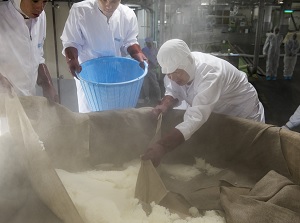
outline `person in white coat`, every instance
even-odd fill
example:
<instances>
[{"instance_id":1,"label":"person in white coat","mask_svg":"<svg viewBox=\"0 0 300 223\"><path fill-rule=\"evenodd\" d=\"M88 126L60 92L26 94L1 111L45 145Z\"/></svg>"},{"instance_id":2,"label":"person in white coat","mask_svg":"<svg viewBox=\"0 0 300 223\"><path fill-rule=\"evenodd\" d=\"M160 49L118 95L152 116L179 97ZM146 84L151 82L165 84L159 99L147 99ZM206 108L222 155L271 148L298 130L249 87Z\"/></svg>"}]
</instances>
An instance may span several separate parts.
<instances>
[{"instance_id":1,"label":"person in white coat","mask_svg":"<svg viewBox=\"0 0 300 223\"><path fill-rule=\"evenodd\" d=\"M276 80L277 78L277 72L279 64L280 50L280 46L283 40L282 36L279 32L279 28L275 26L274 31L274 32L269 34L264 44L263 49L263 54L266 58L266 80Z\"/></svg>"},{"instance_id":2,"label":"person in white coat","mask_svg":"<svg viewBox=\"0 0 300 223\"><path fill-rule=\"evenodd\" d=\"M58 102L59 100L57 92L53 85L50 75L43 56L43 47L46 36L46 18L44 10L46 2L42 0L38 0L34 1L30 0L12 0L10 1L0 2L0 53L0 91L13 89L18 96L31 96L36 94L36 84L40 85L43 90L43 95L52 101Z\"/></svg>"},{"instance_id":3,"label":"person in white coat","mask_svg":"<svg viewBox=\"0 0 300 223\"><path fill-rule=\"evenodd\" d=\"M44 0L38 0L34 1L30 0L12 0L8 1L0 2L0 93L7 93L11 94L13 90L18 96L31 96L36 95L36 84L42 87L43 95L53 102L59 102L59 98L56 90L53 85L50 74L46 65L43 55L43 47L46 34L46 18L45 13L43 10L46 3ZM7 119L0 113L0 135L1 135L8 131Z\"/></svg>"},{"instance_id":4,"label":"person in white coat","mask_svg":"<svg viewBox=\"0 0 300 223\"><path fill-rule=\"evenodd\" d=\"M293 75L294 70L297 60L297 54L299 50L300 47L299 42L297 39L297 33L294 33L290 39L285 43L285 47L284 64L284 70L283 75L285 80L291 80Z\"/></svg>"},{"instance_id":5,"label":"person in white coat","mask_svg":"<svg viewBox=\"0 0 300 223\"><path fill-rule=\"evenodd\" d=\"M294 128L299 126L300 124L300 106L298 106L293 115L290 117L288 122L283 126L281 127L283 128L292 130Z\"/></svg>"},{"instance_id":6,"label":"person in white coat","mask_svg":"<svg viewBox=\"0 0 300 223\"><path fill-rule=\"evenodd\" d=\"M81 69L80 64L88 60L100 57L109 56L123 56L129 53L131 57L140 62L147 61L147 59L143 53L137 41L138 29L138 25L137 18L133 10L126 6L120 3L120 0L87 0L73 4L64 28L61 38L63 46L63 54L65 55L70 72L75 78L77 88L77 92L79 112L89 112L91 111L79 80L76 77L76 73L80 73Z\"/></svg>"},{"instance_id":7,"label":"person in white coat","mask_svg":"<svg viewBox=\"0 0 300 223\"><path fill-rule=\"evenodd\" d=\"M149 159L153 161L154 166L158 166L162 157L166 154L191 137L208 119L212 112L222 114L248 119L260 122L265 121L263 104L259 101L257 92L251 83L248 82L247 75L228 62L224 60L211 55L199 52L191 52L189 48L185 42L179 39L173 39L164 43L159 50L157 58L163 73L167 74L168 78L165 78L165 83L166 91L161 103L152 110L153 115L157 118L160 113L165 114L169 109L179 105L184 99L189 105L184 115L184 121L178 125L167 134L145 151L142 159L146 160Z\"/></svg>"},{"instance_id":8,"label":"person in white coat","mask_svg":"<svg viewBox=\"0 0 300 223\"><path fill-rule=\"evenodd\" d=\"M142 50L142 51L147 58L148 60L148 72L144 79L143 85L142 87L142 91L144 95L145 104L150 104L150 92L153 92L153 97L154 95L153 101L155 102L154 104L161 100L161 91L158 80L158 70L159 66L157 60L157 56L158 50L153 41L153 38L149 37L148 36L145 40L146 45Z\"/></svg>"}]
</instances>

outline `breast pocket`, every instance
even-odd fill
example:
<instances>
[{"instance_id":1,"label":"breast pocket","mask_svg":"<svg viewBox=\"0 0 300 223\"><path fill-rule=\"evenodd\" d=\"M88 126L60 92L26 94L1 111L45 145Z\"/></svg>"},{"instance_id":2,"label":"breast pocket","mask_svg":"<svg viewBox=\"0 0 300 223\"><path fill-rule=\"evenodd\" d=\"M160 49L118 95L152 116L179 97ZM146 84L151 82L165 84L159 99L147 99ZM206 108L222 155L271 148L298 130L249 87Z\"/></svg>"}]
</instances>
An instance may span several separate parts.
<instances>
[{"instance_id":1,"label":"breast pocket","mask_svg":"<svg viewBox=\"0 0 300 223\"><path fill-rule=\"evenodd\" d=\"M114 39L114 43L117 51L118 50L122 50L122 48L124 44L124 39L123 38L119 36L115 36Z\"/></svg>"}]
</instances>

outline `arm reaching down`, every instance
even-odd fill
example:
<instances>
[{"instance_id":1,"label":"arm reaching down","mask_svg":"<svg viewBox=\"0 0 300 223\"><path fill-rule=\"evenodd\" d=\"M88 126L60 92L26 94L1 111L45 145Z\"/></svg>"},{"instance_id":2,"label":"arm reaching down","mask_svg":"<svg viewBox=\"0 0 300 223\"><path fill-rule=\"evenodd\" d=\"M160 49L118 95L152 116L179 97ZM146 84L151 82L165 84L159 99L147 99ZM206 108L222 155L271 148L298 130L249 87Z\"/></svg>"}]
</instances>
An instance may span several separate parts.
<instances>
[{"instance_id":1,"label":"arm reaching down","mask_svg":"<svg viewBox=\"0 0 300 223\"><path fill-rule=\"evenodd\" d=\"M79 63L78 58L78 50L74 47L69 47L65 49L65 53L66 59L69 69L69 70L73 77L78 78L76 73L80 73L82 69L82 68Z\"/></svg>"},{"instance_id":2,"label":"arm reaching down","mask_svg":"<svg viewBox=\"0 0 300 223\"><path fill-rule=\"evenodd\" d=\"M38 71L37 84L42 87L43 91L43 96L47 98L51 101L54 102L59 102L59 98L56 90L53 85L49 71L46 65L44 64L40 64L38 68Z\"/></svg>"},{"instance_id":3,"label":"arm reaching down","mask_svg":"<svg viewBox=\"0 0 300 223\"><path fill-rule=\"evenodd\" d=\"M165 154L172 151L181 144L185 141L183 134L178 130L179 129L174 128L166 135L161 139L148 148L142 157L143 160L148 160L150 159L155 167L156 167L160 164L161 160Z\"/></svg>"},{"instance_id":4,"label":"arm reaching down","mask_svg":"<svg viewBox=\"0 0 300 223\"><path fill-rule=\"evenodd\" d=\"M0 93L10 93L8 94L12 95L12 91L13 87L12 85L7 78L0 73Z\"/></svg>"},{"instance_id":5,"label":"arm reaching down","mask_svg":"<svg viewBox=\"0 0 300 223\"><path fill-rule=\"evenodd\" d=\"M155 107L152 111L153 116L156 118L158 117L160 113L164 114L174 107L178 102L178 99L176 99L169 95L165 95L167 96L164 96L160 103Z\"/></svg>"},{"instance_id":6,"label":"arm reaching down","mask_svg":"<svg viewBox=\"0 0 300 223\"><path fill-rule=\"evenodd\" d=\"M140 66L142 67L144 66L144 62L145 60L148 64L148 60L147 58L142 51L139 45L138 44L134 44L130 46L127 49L127 51L132 58L139 62L140 62Z\"/></svg>"}]
</instances>

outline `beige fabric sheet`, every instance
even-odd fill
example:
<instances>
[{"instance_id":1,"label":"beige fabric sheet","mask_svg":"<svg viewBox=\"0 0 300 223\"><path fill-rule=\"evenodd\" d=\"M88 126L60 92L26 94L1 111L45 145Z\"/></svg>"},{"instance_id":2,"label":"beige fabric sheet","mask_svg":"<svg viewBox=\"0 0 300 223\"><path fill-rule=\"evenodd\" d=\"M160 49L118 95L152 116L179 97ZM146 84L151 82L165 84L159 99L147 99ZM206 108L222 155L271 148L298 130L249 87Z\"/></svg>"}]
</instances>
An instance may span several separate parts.
<instances>
[{"instance_id":1,"label":"beige fabric sheet","mask_svg":"<svg viewBox=\"0 0 300 223\"><path fill-rule=\"evenodd\" d=\"M195 162L194 158L199 157L204 158L208 163L223 170L215 176L200 175L196 177L189 182L183 182L177 181L166 175L162 176L163 182L168 190L181 194L194 206L201 210L213 209L222 210L220 202L220 187L225 186L230 187L238 193L243 194L247 193L257 182L271 170L273 170L283 175L291 178L290 172L282 151L281 144L280 128L250 121L242 119L234 118L213 114L205 125L187 142L178 148L176 152L168 154L165 161L172 163L182 163L192 164ZM181 119L180 110L169 115L165 121L170 125L167 128L171 127L170 123L175 126ZM293 148L297 151L300 149Z\"/></svg>"},{"instance_id":2,"label":"beige fabric sheet","mask_svg":"<svg viewBox=\"0 0 300 223\"><path fill-rule=\"evenodd\" d=\"M213 209L224 211L223 203L220 199L220 195L225 196L250 196L249 191L265 176L272 170L296 184L300 183L300 134L272 126L237 118L228 117L222 115L212 114L208 121L187 141L172 153L167 154L162 163L181 163L191 165L195 163L195 157L201 157L213 166L223 169L217 176L206 176L200 175L188 182L177 182L165 173L159 173L163 184L170 193L175 195L175 199L199 208L200 210ZM149 114L151 108L130 109L126 110L98 112L83 114L74 113L57 104L51 104L43 97L25 97L20 100L34 130L44 144L47 155L53 167L73 171L84 170L92 168L99 164L112 163L117 168L120 164L139 157L153 139L156 132L157 122L152 120ZM0 171L1 176L6 176L7 184L0 183L0 189L6 190L11 187L18 194L21 187L24 193L20 193L20 202L10 203L12 209L6 208L6 213L0 207L0 215L8 219L5 223L14 222L11 216L16 219L25 216L23 223L29 222L30 217L24 213L36 214L26 210L30 210L29 203L37 205L43 201L38 192L34 192L35 196L31 196L32 188L28 182L28 180L21 167L16 169L13 177ZM16 144L16 140L7 135L0 137L0 143L10 151L4 154L7 159L5 166L18 163L24 157L10 156L9 152L14 153L22 148ZM164 134L182 120L184 111L174 110L163 117L161 133ZM52 216L59 223L59 218L54 215L50 206L39 218ZM0 206L5 207L4 203L11 199L6 197L1 192L0 197ZM164 205L168 206L174 198L174 195L171 200L165 197ZM15 181L21 181L22 185L9 186ZM228 216L228 222L238 221ZM226 210L227 215L235 217L230 211ZM169 208L179 211L179 206Z\"/></svg>"},{"instance_id":3,"label":"beige fabric sheet","mask_svg":"<svg viewBox=\"0 0 300 223\"><path fill-rule=\"evenodd\" d=\"M26 174L25 183L28 179L33 190L33 194L38 196L39 199L58 217L66 223L84 223L80 216L56 172L53 165L46 152L43 143L34 130L28 118L23 109L23 108L17 96L9 97L6 94L5 99L5 106L10 132L11 137L14 141L16 150L11 155L17 155L20 162L20 167L24 169L24 174ZM30 206L30 202L34 196L30 192L27 201L26 206ZM36 213L40 214L44 210L41 206L37 206ZM29 210L32 210L32 206L31 209L24 211L25 216L28 214ZM14 222L19 216L12 216ZM28 217L32 223L34 216L31 220L30 214Z\"/></svg>"},{"instance_id":4,"label":"beige fabric sheet","mask_svg":"<svg viewBox=\"0 0 300 223\"><path fill-rule=\"evenodd\" d=\"M229 188L225 187L221 187L221 202L226 214L227 223L248 223L252 222L259 223L281 223L285 222L290 223L296 223L300 222L300 186L295 184L285 177L279 174L274 171L270 171L259 181L256 184L247 195L241 195L237 194Z\"/></svg>"}]
</instances>

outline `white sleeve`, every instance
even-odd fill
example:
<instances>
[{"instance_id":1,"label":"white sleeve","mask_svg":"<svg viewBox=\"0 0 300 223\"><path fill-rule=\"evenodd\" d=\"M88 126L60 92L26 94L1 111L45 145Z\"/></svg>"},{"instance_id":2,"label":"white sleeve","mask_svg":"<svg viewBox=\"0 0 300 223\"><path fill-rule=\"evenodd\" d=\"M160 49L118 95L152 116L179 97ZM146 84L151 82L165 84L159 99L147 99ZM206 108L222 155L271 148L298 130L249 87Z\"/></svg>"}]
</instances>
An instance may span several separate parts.
<instances>
[{"instance_id":1,"label":"white sleeve","mask_svg":"<svg viewBox=\"0 0 300 223\"><path fill-rule=\"evenodd\" d=\"M62 54L65 55L64 52L67 47L74 47L78 49L79 52L81 49L81 47L84 43L84 39L81 32L80 27L80 21L81 17L82 17L78 11L78 8L73 5L69 12L69 15L66 21L63 32L61 38L63 47Z\"/></svg>"},{"instance_id":2,"label":"white sleeve","mask_svg":"<svg viewBox=\"0 0 300 223\"><path fill-rule=\"evenodd\" d=\"M290 118L289 121L285 124L290 128L292 128L297 126L300 125L300 106L298 106L298 107L294 113Z\"/></svg>"},{"instance_id":3,"label":"white sleeve","mask_svg":"<svg viewBox=\"0 0 300 223\"><path fill-rule=\"evenodd\" d=\"M124 41L124 45L123 48L125 52L127 52L127 48L132 45L137 44L138 44L137 38L139 30L138 29L138 21L136 16L133 10L132 9L128 9L130 10L126 11L126 15L127 19L125 24L127 27L127 33L126 37Z\"/></svg>"},{"instance_id":4,"label":"white sleeve","mask_svg":"<svg viewBox=\"0 0 300 223\"><path fill-rule=\"evenodd\" d=\"M40 64L45 63L44 52L44 42L46 38L46 19L45 12L44 12L40 15L42 20L41 21L39 33L39 43L38 47L40 56L39 63Z\"/></svg>"},{"instance_id":5,"label":"white sleeve","mask_svg":"<svg viewBox=\"0 0 300 223\"><path fill-rule=\"evenodd\" d=\"M197 93L193 100L191 107L188 107L184 115L184 121L175 127L184 135L185 140L188 140L192 135L197 130L206 122L214 108L216 104L219 100L223 88L222 85L222 77L213 73L209 73L211 74L205 76L208 77L197 86L194 86Z\"/></svg>"}]
</instances>

